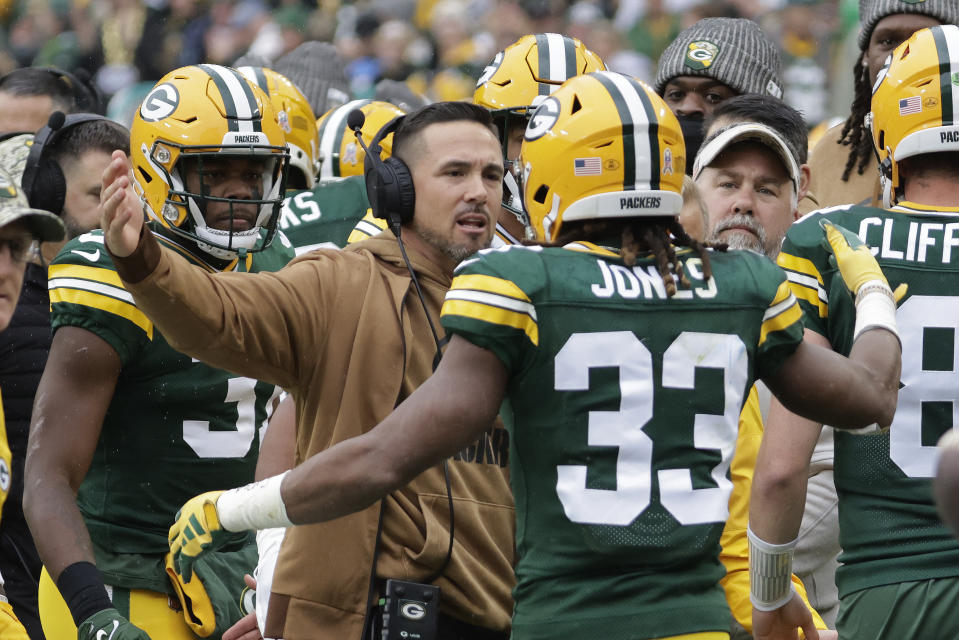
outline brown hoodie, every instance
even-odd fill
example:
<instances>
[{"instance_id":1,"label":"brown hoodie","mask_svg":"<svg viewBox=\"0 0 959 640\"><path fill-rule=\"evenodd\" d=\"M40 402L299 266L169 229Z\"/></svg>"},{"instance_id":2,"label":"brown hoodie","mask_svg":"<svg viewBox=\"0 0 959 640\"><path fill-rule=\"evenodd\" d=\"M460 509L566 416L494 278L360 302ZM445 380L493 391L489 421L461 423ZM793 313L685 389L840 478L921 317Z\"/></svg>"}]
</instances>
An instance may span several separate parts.
<instances>
[{"instance_id":1,"label":"brown hoodie","mask_svg":"<svg viewBox=\"0 0 959 640\"><path fill-rule=\"evenodd\" d=\"M131 258L117 260L120 276L137 282L125 286L174 348L215 366L282 386L294 396L297 412L296 464L334 444L370 430L431 374L435 347L424 312L392 234L387 232L341 250L321 250L302 255L278 273L206 275L167 250L157 260L146 234ZM514 515L507 471L507 440L499 420L480 444L449 461L455 509L455 545L450 563L436 583L441 589L441 611L467 623L502 631L508 630L512 610ZM290 528L284 541L273 582L274 599L285 609L285 621L271 602L270 630L281 622L283 639L359 639L363 625L380 504L332 522ZM443 471L438 467L428 470L386 499L377 576L421 581L442 564L449 541L449 515ZM411 250L409 254L437 330L442 334L438 315L452 276Z\"/></svg>"}]
</instances>

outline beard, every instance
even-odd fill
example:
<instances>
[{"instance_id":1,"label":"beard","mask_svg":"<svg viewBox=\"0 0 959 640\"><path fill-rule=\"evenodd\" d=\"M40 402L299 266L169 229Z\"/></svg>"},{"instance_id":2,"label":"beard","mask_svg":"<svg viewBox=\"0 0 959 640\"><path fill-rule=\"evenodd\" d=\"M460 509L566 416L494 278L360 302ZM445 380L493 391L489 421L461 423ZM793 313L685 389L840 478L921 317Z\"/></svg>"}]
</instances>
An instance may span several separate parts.
<instances>
[{"instance_id":1,"label":"beard","mask_svg":"<svg viewBox=\"0 0 959 640\"><path fill-rule=\"evenodd\" d=\"M710 238L711 242L719 242L726 243L731 250L748 250L775 258L767 249L767 235L765 229L754 217L741 214L722 219L713 229ZM750 230L754 235L737 230L722 237L723 232L737 227L741 227Z\"/></svg>"},{"instance_id":2,"label":"beard","mask_svg":"<svg viewBox=\"0 0 959 640\"><path fill-rule=\"evenodd\" d=\"M488 248L492 240L492 233L485 243L474 242L454 243L448 238L444 237L437 233L432 229L417 224L415 217L414 217L412 228L424 241L458 264L473 255L480 250Z\"/></svg>"}]
</instances>

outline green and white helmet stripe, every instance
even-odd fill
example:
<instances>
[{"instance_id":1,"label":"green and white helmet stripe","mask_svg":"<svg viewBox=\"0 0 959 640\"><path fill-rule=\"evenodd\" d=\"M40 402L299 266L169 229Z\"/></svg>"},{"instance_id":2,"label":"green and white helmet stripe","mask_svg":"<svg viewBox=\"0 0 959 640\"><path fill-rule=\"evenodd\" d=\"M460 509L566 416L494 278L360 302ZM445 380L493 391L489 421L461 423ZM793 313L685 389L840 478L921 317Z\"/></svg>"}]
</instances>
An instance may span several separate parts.
<instances>
[{"instance_id":1,"label":"green and white helmet stripe","mask_svg":"<svg viewBox=\"0 0 959 640\"><path fill-rule=\"evenodd\" d=\"M222 98L227 119L229 130L241 133L261 132L261 114L252 89L245 78L236 70L231 68L208 64L202 64L197 66L205 71L212 79Z\"/></svg>"},{"instance_id":2,"label":"green and white helmet stripe","mask_svg":"<svg viewBox=\"0 0 959 640\"><path fill-rule=\"evenodd\" d=\"M609 93L618 111L622 124L624 181L623 185L624 191L645 190L660 190L660 157L659 128L654 109L648 97L637 81L620 74L605 71L592 74Z\"/></svg>"},{"instance_id":3,"label":"green and white helmet stripe","mask_svg":"<svg viewBox=\"0 0 959 640\"><path fill-rule=\"evenodd\" d=\"M536 34L538 61L539 67L537 77L551 82L539 82L539 95L548 95L557 90L561 83L578 73L576 62L576 46L574 40L570 37L554 33Z\"/></svg>"}]
</instances>

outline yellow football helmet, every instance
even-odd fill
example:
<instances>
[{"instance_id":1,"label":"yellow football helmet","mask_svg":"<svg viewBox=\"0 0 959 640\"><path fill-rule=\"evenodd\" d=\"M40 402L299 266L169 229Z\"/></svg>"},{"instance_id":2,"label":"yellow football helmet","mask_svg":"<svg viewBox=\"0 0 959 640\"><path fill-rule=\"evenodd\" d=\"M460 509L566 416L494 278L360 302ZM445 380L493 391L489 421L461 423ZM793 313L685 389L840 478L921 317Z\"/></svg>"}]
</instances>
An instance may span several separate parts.
<instances>
[{"instance_id":1,"label":"yellow football helmet","mask_svg":"<svg viewBox=\"0 0 959 640\"><path fill-rule=\"evenodd\" d=\"M873 90L871 113L866 117L882 172L884 187L884 206L891 206L902 196L899 161L912 156L943 151L959 151L959 28L955 25L942 25L917 31L893 51L880 72Z\"/></svg>"},{"instance_id":2,"label":"yellow football helmet","mask_svg":"<svg viewBox=\"0 0 959 640\"><path fill-rule=\"evenodd\" d=\"M499 129L504 159L508 167L515 158L508 157L509 131L518 125L524 126L529 115L537 105L568 79L574 76L606 69L605 63L578 39L555 33L542 33L523 36L494 57L477 82L472 102L490 109ZM511 173L507 173L504 182L502 206L519 218L522 223L527 224L521 205L517 187Z\"/></svg>"},{"instance_id":3,"label":"yellow football helmet","mask_svg":"<svg viewBox=\"0 0 959 640\"><path fill-rule=\"evenodd\" d=\"M307 99L287 77L269 68L244 66L237 69L251 82L255 84L267 94L276 112L279 124L285 135L290 155L290 167L287 183L287 189L310 189L314 184L319 171L318 148L318 139L315 116Z\"/></svg>"},{"instance_id":4,"label":"yellow football helmet","mask_svg":"<svg viewBox=\"0 0 959 640\"><path fill-rule=\"evenodd\" d=\"M141 104L131 126L131 158L135 189L143 201L148 215L173 233L196 241L200 249L217 257L233 258L238 250L256 251L265 248L272 241L283 198L288 155L284 135L270 101L262 91L250 83L235 69L208 64L178 68L161 78ZM259 199L214 198L204 193L202 163L206 158L258 157L266 161ZM259 205L257 216L250 228L241 232L210 228L205 218L207 203L212 201L229 202L232 227L233 206L238 203ZM201 183L198 193L187 191L183 159L195 160Z\"/></svg>"},{"instance_id":5,"label":"yellow football helmet","mask_svg":"<svg viewBox=\"0 0 959 640\"><path fill-rule=\"evenodd\" d=\"M397 117L404 115L402 110L391 103L366 99L359 99L330 110L317 121L320 144L320 180L364 174L365 152L356 139L354 132L347 127L348 114L355 109L360 109L366 118L361 129L364 144L369 145L381 128ZM385 158L391 154L392 144L392 134L388 134L380 144Z\"/></svg>"},{"instance_id":6,"label":"yellow football helmet","mask_svg":"<svg viewBox=\"0 0 959 640\"><path fill-rule=\"evenodd\" d=\"M652 88L630 76L605 71L573 77L542 102L532 115L526 131L520 159L522 170L521 182L525 208L538 238L547 241L555 240L564 222L605 218L678 215L682 207L682 187L686 161L683 137L678 121L664 101Z\"/></svg>"},{"instance_id":7,"label":"yellow football helmet","mask_svg":"<svg viewBox=\"0 0 959 640\"><path fill-rule=\"evenodd\" d=\"M509 110L524 115L571 77L606 69L605 63L578 39L554 33L542 33L524 36L495 56L478 79L473 99L474 103L486 107L492 111Z\"/></svg>"}]
</instances>

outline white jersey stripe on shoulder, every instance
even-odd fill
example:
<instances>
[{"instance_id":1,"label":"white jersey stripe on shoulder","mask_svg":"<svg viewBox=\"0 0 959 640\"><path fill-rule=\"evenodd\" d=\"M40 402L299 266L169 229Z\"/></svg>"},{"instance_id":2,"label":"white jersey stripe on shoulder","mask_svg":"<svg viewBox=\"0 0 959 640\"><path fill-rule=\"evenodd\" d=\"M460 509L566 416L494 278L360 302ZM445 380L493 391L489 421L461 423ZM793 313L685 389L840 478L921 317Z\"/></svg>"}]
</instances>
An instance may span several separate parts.
<instances>
[{"instance_id":1,"label":"white jersey stripe on shoulder","mask_svg":"<svg viewBox=\"0 0 959 640\"><path fill-rule=\"evenodd\" d=\"M488 292L463 289L451 289L446 296L446 300L460 300L477 303L492 307L505 309L530 316L533 320L537 320L535 306L528 302L521 301L514 298Z\"/></svg>"},{"instance_id":2,"label":"white jersey stripe on shoulder","mask_svg":"<svg viewBox=\"0 0 959 640\"><path fill-rule=\"evenodd\" d=\"M793 306L797 304L797 300L791 292L788 297L781 302L769 307L764 313L763 318L763 322L775 317L788 310Z\"/></svg>"},{"instance_id":3,"label":"white jersey stripe on shoulder","mask_svg":"<svg viewBox=\"0 0 959 640\"><path fill-rule=\"evenodd\" d=\"M52 291L56 289L70 289L83 290L108 296L122 300L131 304L135 304L132 295L124 289L103 283L75 278L53 278L48 283L48 290Z\"/></svg>"},{"instance_id":4,"label":"white jersey stripe on shoulder","mask_svg":"<svg viewBox=\"0 0 959 640\"><path fill-rule=\"evenodd\" d=\"M787 269L785 271L789 282L816 291L818 298L824 303L828 303L828 297L825 291L819 284L816 278L798 273Z\"/></svg>"}]
</instances>

